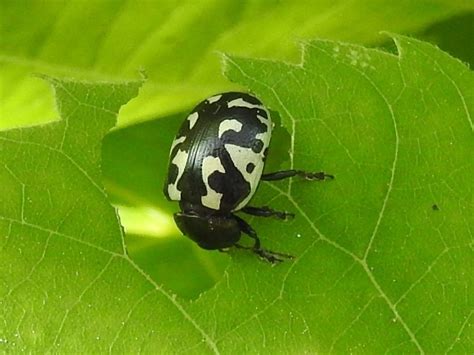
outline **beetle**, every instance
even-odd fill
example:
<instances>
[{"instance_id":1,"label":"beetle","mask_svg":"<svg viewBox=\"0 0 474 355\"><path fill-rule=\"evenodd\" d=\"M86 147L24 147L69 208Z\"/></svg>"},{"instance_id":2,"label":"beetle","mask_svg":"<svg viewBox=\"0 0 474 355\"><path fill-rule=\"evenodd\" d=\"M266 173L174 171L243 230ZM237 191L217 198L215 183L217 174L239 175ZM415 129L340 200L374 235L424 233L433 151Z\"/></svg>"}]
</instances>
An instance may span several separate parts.
<instances>
[{"instance_id":1,"label":"beetle","mask_svg":"<svg viewBox=\"0 0 474 355\"><path fill-rule=\"evenodd\" d=\"M262 174L269 147L273 125L269 112L258 98L246 93L236 92L227 92L212 96L199 103L190 113L182 124L171 146L167 176L163 190L167 200L179 202L181 211L174 214L175 221L182 233L205 249L223 251L230 247L249 249L272 264L293 256L262 248L259 237L253 228L234 212L240 211L254 216L267 217L273 216L282 219L293 217L292 213L276 211L268 207L253 207L248 205L257 188L260 180L269 181L299 176L309 180L321 180L334 177L319 171L315 173L298 170L279 171L267 174ZM246 247L238 244L242 232L255 240L253 247Z\"/></svg>"}]
</instances>

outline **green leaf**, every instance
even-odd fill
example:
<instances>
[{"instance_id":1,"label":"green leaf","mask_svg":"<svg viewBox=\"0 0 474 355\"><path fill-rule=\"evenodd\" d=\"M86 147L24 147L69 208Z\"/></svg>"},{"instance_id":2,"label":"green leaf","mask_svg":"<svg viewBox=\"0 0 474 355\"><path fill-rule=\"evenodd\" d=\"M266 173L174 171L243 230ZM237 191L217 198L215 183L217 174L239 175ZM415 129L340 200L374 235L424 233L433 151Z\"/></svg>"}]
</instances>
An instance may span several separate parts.
<instances>
[{"instance_id":1,"label":"green leaf","mask_svg":"<svg viewBox=\"0 0 474 355\"><path fill-rule=\"evenodd\" d=\"M363 44L376 44L384 37L379 32L385 30L408 33L422 30L436 22L473 9L472 0L403 0L392 2L381 0L336 1L316 0L310 4L306 1L250 0L246 1L194 0L177 3L173 0L147 1L142 2L119 0L90 0L85 7L83 1L15 1L8 0L0 2L0 12L3 16L0 25L0 68L1 113L0 128L5 128L50 121L55 118L54 107L46 85L31 77L32 71L92 80L127 80L135 77L138 70L145 69L149 78L139 98L125 108L119 119L122 125L182 111L207 94L238 87L230 84L221 74L218 51L241 55L296 60L299 51L293 44L297 38L324 38L350 41ZM461 46L470 47L470 41L462 42ZM452 42L460 42L458 36L452 38Z\"/></svg>"},{"instance_id":2,"label":"green leaf","mask_svg":"<svg viewBox=\"0 0 474 355\"><path fill-rule=\"evenodd\" d=\"M281 209L289 206L299 214L301 221L280 230L277 240L299 257L282 277L280 292L264 315L258 312L253 315L255 331L260 316L264 325L270 317L275 325L285 323L284 318L293 315L300 327L311 333L312 337L296 337L298 346L336 352L471 352L473 348L471 327L474 311L472 264L473 260L473 149L474 75L464 65L428 44L404 37L394 36L399 56L346 44L318 41L305 43L304 63L297 65L228 57L228 76L247 86L275 110L279 111L292 136L290 168L324 170L336 175L336 181L325 186L294 181L285 184L267 183L262 186L257 199L260 204L271 203ZM262 235L272 236L271 226L258 225ZM266 335L279 337L285 334L274 330ZM263 331L253 339L266 339ZM299 240L290 238L296 233L304 237Z\"/></svg>"},{"instance_id":3,"label":"green leaf","mask_svg":"<svg viewBox=\"0 0 474 355\"><path fill-rule=\"evenodd\" d=\"M283 126L290 132L290 159L287 166L334 173L335 181L314 183L296 180L261 184L253 205L268 204L278 209L293 210L298 215L290 222L250 219L266 247L298 256L273 268L245 251L232 251L232 261L221 282L192 303L173 296L124 252L121 231L100 185L99 158L100 140L112 123L119 106L135 94L138 85L96 85L53 80L62 121L43 126L0 133L0 231L2 250L0 255L1 309L0 345L7 351L87 351L224 353L261 352L355 352L360 353L401 352L473 352L473 278L472 199L474 76L463 64L430 45L404 37L395 36L399 56L338 42L306 42L303 65L233 57L226 57L228 77L256 93L270 108L279 112Z\"/></svg>"}]
</instances>

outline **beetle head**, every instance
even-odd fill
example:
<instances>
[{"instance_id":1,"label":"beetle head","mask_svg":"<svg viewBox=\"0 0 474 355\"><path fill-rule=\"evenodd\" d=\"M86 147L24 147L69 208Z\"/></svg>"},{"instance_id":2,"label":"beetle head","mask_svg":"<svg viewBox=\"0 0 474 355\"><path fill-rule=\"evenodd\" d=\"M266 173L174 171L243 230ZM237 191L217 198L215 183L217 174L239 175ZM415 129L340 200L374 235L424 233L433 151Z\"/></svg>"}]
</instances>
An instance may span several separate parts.
<instances>
[{"instance_id":1,"label":"beetle head","mask_svg":"<svg viewBox=\"0 0 474 355\"><path fill-rule=\"evenodd\" d=\"M228 248L235 244L240 238L240 228L237 221L231 216L207 215L203 216L193 213L187 213L179 212L174 214L175 221L182 233L197 243L201 247L207 250Z\"/></svg>"}]
</instances>

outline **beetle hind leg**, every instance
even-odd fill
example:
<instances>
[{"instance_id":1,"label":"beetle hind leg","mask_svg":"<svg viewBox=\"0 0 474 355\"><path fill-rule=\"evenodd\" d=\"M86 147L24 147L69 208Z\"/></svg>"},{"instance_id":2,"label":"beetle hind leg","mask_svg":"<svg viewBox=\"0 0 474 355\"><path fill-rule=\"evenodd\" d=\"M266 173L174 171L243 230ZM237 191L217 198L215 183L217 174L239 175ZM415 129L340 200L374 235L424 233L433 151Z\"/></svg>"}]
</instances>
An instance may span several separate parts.
<instances>
[{"instance_id":1,"label":"beetle hind leg","mask_svg":"<svg viewBox=\"0 0 474 355\"><path fill-rule=\"evenodd\" d=\"M307 180L319 180L334 179L334 176L323 172L308 172L300 170L287 170L283 171L279 171L262 175L261 180L267 181L271 181L280 180L297 176L301 177Z\"/></svg>"},{"instance_id":2,"label":"beetle hind leg","mask_svg":"<svg viewBox=\"0 0 474 355\"><path fill-rule=\"evenodd\" d=\"M238 222L242 232L250 236L255 242L253 247L248 247L237 244L234 244L236 248L251 250L256 254L267 261L273 264L280 262L282 262L284 258L291 259L295 258L291 255L283 253L271 251L263 248L261 246L260 240L257 235L254 229L246 222L242 219L236 216L234 216Z\"/></svg>"},{"instance_id":3,"label":"beetle hind leg","mask_svg":"<svg viewBox=\"0 0 474 355\"><path fill-rule=\"evenodd\" d=\"M288 259L292 259L295 257L293 255L272 251L261 248L249 247L243 246L239 244L235 244L235 247L242 249L250 250L252 251L260 257L273 264L275 264L284 261L284 258Z\"/></svg>"},{"instance_id":4,"label":"beetle hind leg","mask_svg":"<svg viewBox=\"0 0 474 355\"><path fill-rule=\"evenodd\" d=\"M285 220L295 217L294 213L292 213L285 211L278 211L274 210L267 206L259 207L255 207L247 206L243 208L242 207L241 211L248 214L261 217L275 217L279 219Z\"/></svg>"}]
</instances>

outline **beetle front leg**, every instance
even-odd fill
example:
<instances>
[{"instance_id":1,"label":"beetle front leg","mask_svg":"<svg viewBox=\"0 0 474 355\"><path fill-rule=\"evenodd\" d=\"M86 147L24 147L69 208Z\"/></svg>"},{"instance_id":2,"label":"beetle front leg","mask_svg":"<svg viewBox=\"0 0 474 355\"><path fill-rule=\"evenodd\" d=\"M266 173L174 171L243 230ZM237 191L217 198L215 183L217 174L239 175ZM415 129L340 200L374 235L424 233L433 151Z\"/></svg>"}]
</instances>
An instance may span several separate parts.
<instances>
[{"instance_id":1,"label":"beetle front leg","mask_svg":"<svg viewBox=\"0 0 474 355\"><path fill-rule=\"evenodd\" d=\"M288 258L290 259L295 258L291 255L277 252L275 252L261 248L261 244L256 232L249 224L239 217L234 216L238 222L242 232L250 236L255 242L253 247L246 247L236 244L234 245L238 248L251 250L262 258L273 264L278 262L282 262L284 260L281 258Z\"/></svg>"},{"instance_id":2,"label":"beetle front leg","mask_svg":"<svg viewBox=\"0 0 474 355\"><path fill-rule=\"evenodd\" d=\"M323 172L308 172L300 170L286 170L284 171L279 171L262 175L261 180L267 181L271 181L280 180L292 177L297 176L301 177L307 180L317 180L334 179L334 176Z\"/></svg>"},{"instance_id":3,"label":"beetle front leg","mask_svg":"<svg viewBox=\"0 0 474 355\"><path fill-rule=\"evenodd\" d=\"M267 206L259 207L255 207L247 206L243 208L242 207L241 211L248 214L261 217L275 217L279 219L285 220L289 218L293 218L295 215L292 213L284 211L284 212L274 210Z\"/></svg>"}]
</instances>

